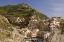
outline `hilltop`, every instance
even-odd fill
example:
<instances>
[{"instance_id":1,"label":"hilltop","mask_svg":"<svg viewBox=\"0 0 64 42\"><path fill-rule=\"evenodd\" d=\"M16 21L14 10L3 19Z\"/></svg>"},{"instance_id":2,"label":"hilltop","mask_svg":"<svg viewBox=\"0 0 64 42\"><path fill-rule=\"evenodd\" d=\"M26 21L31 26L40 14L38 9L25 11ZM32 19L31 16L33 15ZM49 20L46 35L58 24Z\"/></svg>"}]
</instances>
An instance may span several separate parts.
<instances>
[{"instance_id":1,"label":"hilltop","mask_svg":"<svg viewBox=\"0 0 64 42\"><path fill-rule=\"evenodd\" d=\"M49 18L47 16L39 12L35 9L34 9L29 6L27 5L29 4L21 3L23 4L13 5L9 5L0 7L0 15L2 15L6 17L11 17L11 16L15 17L19 17L23 18L30 17L34 15L36 15L38 18L38 15L40 19L45 18Z\"/></svg>"},{"instance_id":2,"label":"hilltop","mask_svg":"<svg viewBox=\"0 0 64 42\"><path fill-rule=\"evenodd\" d=\"M49 18L45 15L43 13L38 12L37 10L30 7L28 4L22 3L22 4L18 4L18 5L6 5L6 6L2 6L0 7L0 15L2 15L5 16L7 18L11 24L15 25L15 26L22 25L23 28L24 26L29 24L29 22L31 19L37 19L38 20L46 19ZM21 21L19 22L19 21ZM20 22L22 22L20 23Z\"/></svg>"},{"instance_id":3,"label":"hilltop","mask_svg":"<svg viewBox=\"0 0 64 42\"><path fill-rule=\"evenodd\" d=\"M41 39L39 38L43 39L41 40L48 42L46 41L55 42L53 41L58 42L59 41L63 42L64 38L64 19L63 19L60 17L53 17L49 19L47 16L42 13L41 13L35 9L31 8L31 7L24 3L16 5L11 5L1 6L0 9L0 42L24 42L26 39L27 37L27 39L32 38L34 38L35 36L36 40L34 41L39 40L37 38ZM27 41L29 41L28 39ZM32 42L32 39L31 40ZM46 40L43 40L44 39Z\"/></svg>"}]
</instances>

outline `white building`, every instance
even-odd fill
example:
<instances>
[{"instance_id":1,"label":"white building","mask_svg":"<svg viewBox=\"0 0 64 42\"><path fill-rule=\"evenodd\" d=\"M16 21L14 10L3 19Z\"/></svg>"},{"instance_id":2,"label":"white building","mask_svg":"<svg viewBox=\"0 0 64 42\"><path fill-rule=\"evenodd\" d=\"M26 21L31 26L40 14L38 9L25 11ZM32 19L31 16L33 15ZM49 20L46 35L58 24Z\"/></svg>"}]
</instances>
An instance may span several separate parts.
<instances>
[{"instance_id":1,"label":"white building","mask_svg":"<svg viewBox=\"0 0 64 42\"><path fill-rule=\"evenodd\" d=\"M60 18L58 17L54 17L53 20L53 24L59 26L60 26Z\"/></svg>"}]
</instances>

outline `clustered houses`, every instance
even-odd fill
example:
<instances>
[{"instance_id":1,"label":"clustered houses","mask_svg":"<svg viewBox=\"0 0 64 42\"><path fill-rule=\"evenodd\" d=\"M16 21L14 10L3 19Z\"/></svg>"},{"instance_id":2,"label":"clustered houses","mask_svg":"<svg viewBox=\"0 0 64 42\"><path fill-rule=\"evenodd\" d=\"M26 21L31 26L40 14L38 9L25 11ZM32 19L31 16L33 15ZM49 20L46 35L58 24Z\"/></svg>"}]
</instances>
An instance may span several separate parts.
<instances>
[{"instance_id":1,"label":"clustered houses","mask_svg":"<svg viewBox=\"0 0 64 42\"><path fill-rule=\"evenodd\" d=\"M39 29L35 28L31 30L27 28L22 28L21 30L21 34L23 34L26 38L27 36L30 37L36 37L37 35L37 31L38 33ZM28 36L28 35L29 35L30 36Z\"/></svg>"},{"instance_id":2,"label":"clustered houses","mask_svg":"<svg viewBox=\"0 0 64 42\"><path fill-rule=\"evenodd\" d=\"M27 28L25 28L21 29L21 32L24 33L24 34L26 37L29 32L31 37L36 37L38 32L39 32L39 29L37 25L38 21L32 21L35 19L31 20ZM47 35L51 33L46 31L50 31L50 27L49 27L51 22L49 22L53 20L46 19L48 20L44 20L40 21L43 22L44 26L43 24L44 28L43 26L44 30L44 32L43 31L44 35L48 36L50 35ZM44 33L45 31L47 33ZM54 22L53 21L53 23L54 23Z\"/></svg>"},{"instance_id":3,"label":"clustered houses","mask_svg":"<svg viewBox=\"0 0 64 42\"><path fill-rule=\"evenodd\" d=\"M42 20L42 21L44 25L44 29L43 34L44 32L44 38L46 38L51 34L50 30L52 30L56 28L59 28L60 27L61 17L53 17L50 19Z\"/></svg>"},{"instance_id":4,"label":"clustered houses","mask_svg":"<svg viewBox=\"0 0 64 42\"><path fill-rule=\"evenodd\" d=\"M24 18L16 17L10 17L9 20L11 23L17 23L24 22L26 20Z\"/></svg>"},{"instance_id":5,"label":"clustered houses","mask_svg":"<svg viewBox=\"0 0 64 42\"><path fill-rule=\"evenodd\" d=\"M22 28L20 31L22 35L25 35L23 36L27 37L28 33L32 32L27 28Z\"/></svg>"},{"instance_id":6,"label":"clustered houses","mask_svg":"<svg viewBox=\"0 0 64 42\"><path fill-rule=\"evenodd\" d=\"M24 28L21 29L22 33L24 32L25 36L29 36L28 35L31 37L36 37L38 32L39 32L39 30L36 24L38 23L36 21L32 21L32 19L29 23L28 27Z\"/></svg>"},{"instance_id":7,"label":"clustered houses","mask_svg":"<svg viewBox=\"0 0 64 42\"><path fill-rule=\"evenodd\" d=\"M17 17L11 17L8 19L10 23L19 23L20 24L21 22L30 23L28 22L32 19L29 17L25 18Z\"/></svg>"},{"instance_id":8,"label":"clustered houses","mask_svg":"<svg viewBox=\"0 0 64 42\"><path fill-rule=\"evenodd\" d=\"M36 37L38 32L39 32L39 30L37 26L37 22L38 24L37 19L33 19L36 17L34 16L32 16L30 21L29 22L28 27L23 28L21 29L21 33L27 37L29 35L31 37Z\"/></svg>"},{"instance_id":9,"label":"clustered houses","mask_svg":"<svg viewBox=\"0 0 64 42\"><path fill-rule=\"evenodd\" d=\"M60 26L60 23L61 17L52 17L53 21L53 24L57 26Z\"/></svg>"},{"instance_id":10,"label":"clustered houses","mask_svg":"<svg viewBox=\"0 0 64 42\"><path fill-rule=\"evenodd\" d=\"M26 37L29 35L30 37L37 37L38 36L38 32L41 30L39 29L40 27L38 27L39 25L38 23L40 23L40 25L43 24L41 28L43 28L43 30L42 30L42 34L45 34L41 36L44 36L44 39L47 38L51 34L50 32L51 29L50 29L51 27L50 27L51 24L52 26L56 26L56 27L60 26L60 20L62 19L60 17L53 17L51 19L38 20L35 18L36 16L32 16L31 19L28 18L26 19L23 18L22 19L19 17L10 18L11 21L13 23L13 22L17 22L17 23L24 22L26 20L28 22L29 21L28 27L26 27L19 30L21 31L21 34L23 34ZM14 20L12 21L12 19ZM30 20L30 21L29 20ZM53 29L53 28L52 28Z\"/></svg>"}]
</instances>

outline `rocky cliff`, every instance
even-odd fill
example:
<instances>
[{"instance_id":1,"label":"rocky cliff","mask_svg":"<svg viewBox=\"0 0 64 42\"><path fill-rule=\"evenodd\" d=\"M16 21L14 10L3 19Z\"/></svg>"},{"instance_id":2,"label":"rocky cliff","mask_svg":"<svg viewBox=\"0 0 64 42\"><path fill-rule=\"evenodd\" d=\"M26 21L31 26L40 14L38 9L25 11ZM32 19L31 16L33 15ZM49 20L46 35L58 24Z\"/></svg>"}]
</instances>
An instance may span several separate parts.
<instances>
[{"instance_id":1,"label":"rocky cliff","mask_svg":"<svg viewBox=\"0 0 64 42\"><path fill-rule=\"evenodd\" d=\"M54 31L54 36L52 37L51 42L64 42L64 34L61 35L60 31L61 33L61 31L57 29Z\"/></svg>"},{"instance_id":2,"label":"rocky cliff","mask_svg":"<svg viewBox=\"0 0 64 42\"><path fill-rule=\"evenodd\" d=\"M11 24L9 23L8 19L3 16L0 15L0 42L21 42L24 37L24 36L19 33L18 29Z\"/></svg>"}]
</instances>

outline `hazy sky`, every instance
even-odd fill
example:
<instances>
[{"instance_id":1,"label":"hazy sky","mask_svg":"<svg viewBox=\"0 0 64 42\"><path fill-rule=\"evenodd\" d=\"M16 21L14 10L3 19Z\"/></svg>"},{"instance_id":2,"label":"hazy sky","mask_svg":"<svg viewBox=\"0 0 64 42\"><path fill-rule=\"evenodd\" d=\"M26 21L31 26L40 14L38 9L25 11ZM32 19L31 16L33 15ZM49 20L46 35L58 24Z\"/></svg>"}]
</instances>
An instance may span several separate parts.
<instances>
[{"instance_id":1,"label":"hazy sky","mask_svg":"<svg viewBox=\"0 0 64 42\"><path fill-rule=\"evenodd\" d=\"M37 10L42 13L43 13L49 17L58 16L64 17L64 0L0 0L0 6L2 6L12 4L18 4L25 3L29 5L31 7Z\"/></svg>"}]
</instances>

